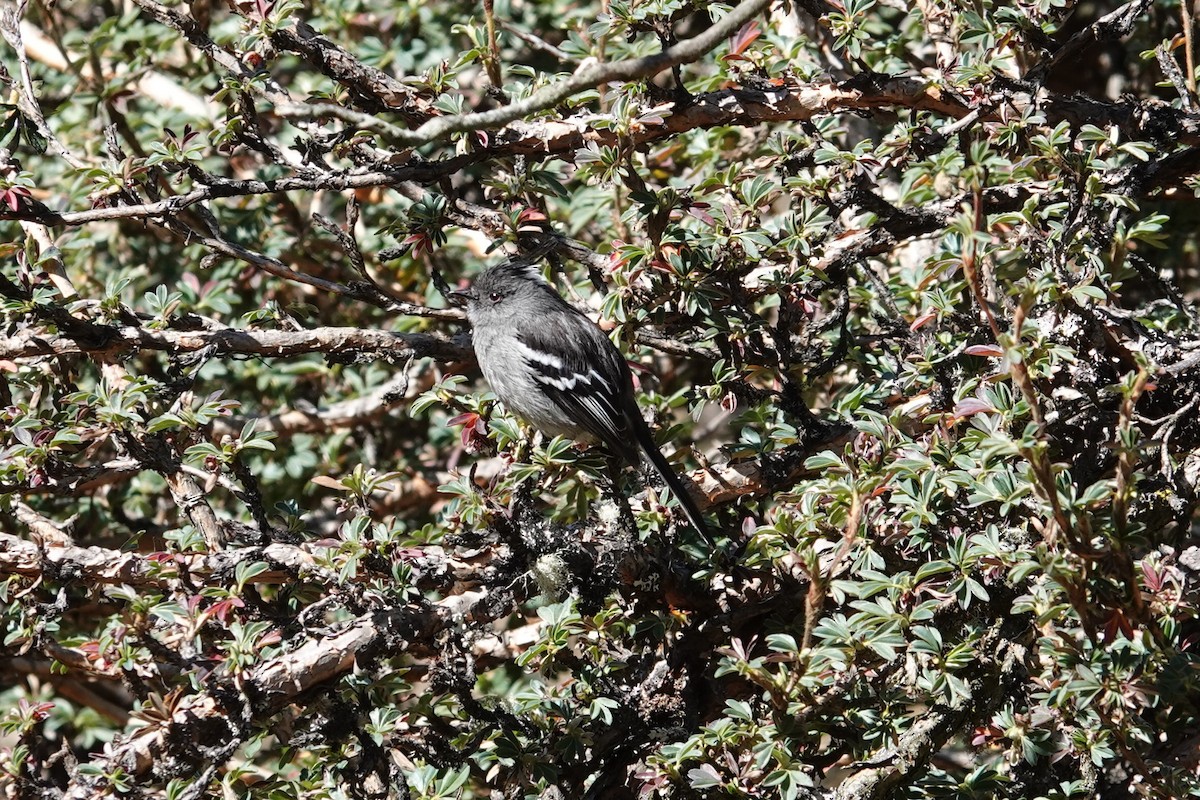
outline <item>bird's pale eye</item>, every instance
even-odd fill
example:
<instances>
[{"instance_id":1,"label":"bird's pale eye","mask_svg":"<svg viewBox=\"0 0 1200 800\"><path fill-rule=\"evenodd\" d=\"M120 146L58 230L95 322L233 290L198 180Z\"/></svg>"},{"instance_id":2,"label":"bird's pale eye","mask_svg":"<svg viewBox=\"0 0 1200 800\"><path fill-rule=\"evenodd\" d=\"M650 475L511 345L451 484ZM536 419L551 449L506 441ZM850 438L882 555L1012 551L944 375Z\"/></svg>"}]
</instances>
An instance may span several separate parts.
<instances>
[{"instance_id":1,"label":"bird's pale eye","mask_svg":"<svg viewBox=\"0 0 1200 800\"><path fill-rule=\"evenodd\" d=\"M501 292L493 292L489 294L489 299L494 303L498 303L502 299L503 295Z\"/></svg>"}]
</instances>

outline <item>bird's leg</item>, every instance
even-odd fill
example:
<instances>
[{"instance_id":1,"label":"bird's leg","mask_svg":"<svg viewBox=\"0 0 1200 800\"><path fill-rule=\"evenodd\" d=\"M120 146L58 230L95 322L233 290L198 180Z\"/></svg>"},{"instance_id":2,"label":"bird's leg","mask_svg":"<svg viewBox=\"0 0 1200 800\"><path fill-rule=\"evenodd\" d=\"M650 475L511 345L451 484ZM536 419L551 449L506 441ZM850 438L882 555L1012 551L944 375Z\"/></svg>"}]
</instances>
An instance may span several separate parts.
<instances>
[{"instance_id":1,"label":"bird's leg","mask_svg":"<svg viewBox=\"0 0 1200 800\"><path fill-rule=\"evenodd\" d=\"M523 423L521 426L524 434L517 444L513 454L514 463L523 463L528 459L535 444L542 436L539 431Z\"/></svg>"},{"instance_id":2,"label":"bird's leg","mask_svg":"<svg viewBox=\"0 0 1200 800\"><path fill-rule=\"evenodd\" d=\"M622 465L614 459L606 459L607 475L607 483L600 481L600 488L602 497L607 493L615 508L617 513L618 530L623 534L622 538L631 541L636 539L638 530L637 523L625 493L621 491L621 481Z\"/></svg>"},{"instance_id":3,"label":"bird's leg","mask_svg":"<svg viewBox=\"0 0 1200 800\"><path fill-rule=\"evenodd\" d=\"M513 519L519 524L530 519L534 516L534 496L536 481L526 480L518 485L514 490L510 506L510 513ZM513 454L513 463L525 463L529 458L532 450L541 435L537 430L523 425L524 435L517 444Z\"/></svg>"}]
</instances>

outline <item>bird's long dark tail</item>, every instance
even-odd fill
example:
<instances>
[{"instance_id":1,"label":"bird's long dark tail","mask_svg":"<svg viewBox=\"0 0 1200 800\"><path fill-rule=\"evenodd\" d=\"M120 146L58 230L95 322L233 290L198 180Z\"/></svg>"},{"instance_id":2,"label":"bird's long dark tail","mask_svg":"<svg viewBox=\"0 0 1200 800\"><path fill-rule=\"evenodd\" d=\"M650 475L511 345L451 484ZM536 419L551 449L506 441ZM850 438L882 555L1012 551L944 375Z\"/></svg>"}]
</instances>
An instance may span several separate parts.
<instances>
[{"instance_id":1,"label":"bird's long dark tail","mask_svg":"<svg viewBox=\"0 0 1200 800\"><path fill-rule=\"evenodd\" d=\"M688 519L710 548L715 548L714 540L701 512L689 493L683 481L677 474L658 448L648 427L644 425L635 426L634 433L638 440L638 445L656 471L662 478L683 509Z\"/></svg>"}]
</instances>

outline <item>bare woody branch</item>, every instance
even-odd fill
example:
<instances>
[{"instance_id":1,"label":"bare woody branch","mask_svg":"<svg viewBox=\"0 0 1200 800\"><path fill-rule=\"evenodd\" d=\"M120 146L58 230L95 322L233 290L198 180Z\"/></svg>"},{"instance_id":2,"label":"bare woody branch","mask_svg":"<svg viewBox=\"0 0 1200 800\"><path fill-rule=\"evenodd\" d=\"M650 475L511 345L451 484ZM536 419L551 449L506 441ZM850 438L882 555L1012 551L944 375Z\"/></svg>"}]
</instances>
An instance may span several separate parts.
<instances>
[{"instance_id":1,"label":"bare woody branch","mask_svg":"<svg viewBox=\"0 0 1200 800\"><path fill-rule=\"evenodd\" d=\"M1032 86L1000 83L989 85L982 101L968 101L964 96L919 78L878 74L862 76L843 82L816 82L800 85L785 85L769 90L734 88L696 95L685 103L674 102L657 109L654 116L635 122L628 135L635 144L649 143L688 131L727 126L754 126L770 123L805 121L842 112L893 112L899 109L931 112L957 120L972 116L979 122L998 122L1006 114L1015 116L1027 111L1043 114L1050 125L1064 121L1076 126L1085 124L1117 126L1125 138L1153 140L1169 134L1188 146L1200 143L1200 116L1191 115L1161 103L1107 101L1081 96L1060 96ZM488 154L562 154L591 144L615 145L617 133L594 124L600 117L582 114L557 120L514 122L492 135Z\"/></svg>"},{"instance_id":2,"label":"bare woody branch","mask_svg":"<svg viewBox=\"0 0 1200 800\"><path fill-rule=\"evenodd\" d=\"M214 199L315 190L337 191L395 185L408 181L430 181L455 172L479 157L467 155L436 162L430 162L388 170L367 170L356 172L324 172L318 177L296 176L270 180L231 180L212 178L212 183L186 193L142 204L101 207L76 212L39 209L17 212L4 209L0 217L18 219L26 219L49 225L75 227L106 220L133 219L155 219L173 215L191 206Z\"/></svg>"},{"instance_id":3,"label":"bare woody branch","mask_svg":"<svg viewBox=\"0 0 1200 800\"><path fill-rule=\"evenodd\" d=\"M297 53L327 76L336 81L350 92L352 99L368 111L398 111L410 122L423 122L435 114L431 101L416 90L379 69L367 65L303 22L298 22L294 28L280 28L271 33L271 42L281 49Z\"/></svg>"},{"instance_id":4,"label":"bare woody branch","mask_svg":"<svg viewBox=\"0 0 1200 800\"><path fill-rule=\"evenodd\" d=\"M213 576L232 576L238 563L265 562L273 567L251 579L256 583L277 584L295 580L299 577L334 586L338 580L317 564L313 552L302 547L277 543L262 547L248 547L203 554L173 554L165 560L155 554L124 551L101 547L84 547L71 544L49 543L38 544L9 534L0 534L0 575L19 575L32 578L51 578L97 584L164 587L185 577L203 582Z\"/></svg>"},{"instance_id":5,"label":"bare woody branch","mask_svg":"<svg viewBox=\"0 0 1200 800\"><path fill-rule=\"evenodd\" d=\"M98 334L95 338L24 331L0 340L0 359L14 359L79 354L108 358L143 350L180 354L201 352L210 357L233 356L287 357L315 353L336 358L382 358L395 361L427 357L446 362L470 360L474 358L467 336L450 338L429 334L401 333L355 328L320 328L302 331L227 329L212 331L157 331L131 326L97 326ZM447 316L456 319L461 317L461 312L451 311Z\"/></svg>"}]
</instances>

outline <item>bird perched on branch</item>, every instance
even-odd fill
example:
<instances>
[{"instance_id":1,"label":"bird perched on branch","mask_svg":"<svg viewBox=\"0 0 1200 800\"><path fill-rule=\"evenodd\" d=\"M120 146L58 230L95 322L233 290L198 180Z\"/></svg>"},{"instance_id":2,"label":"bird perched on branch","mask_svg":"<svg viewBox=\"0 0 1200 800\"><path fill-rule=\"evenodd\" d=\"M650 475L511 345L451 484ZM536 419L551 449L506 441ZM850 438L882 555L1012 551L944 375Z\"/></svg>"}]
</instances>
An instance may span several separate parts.
<instances>
[{"instance_id":1,"label":"bird perched on branch","mask_svg":"<svg viewBox=\"0 0 1200 800\"><path fill-rule=\"evenodd\" d=\"M713 542L701 512L657 446L636 402L630 368L621 353L595 323L561 298L532 262L508 262L490 268L476 278L470 290L454 293L457 300L465 302L473 330L474 349L485 377L504 404L546 435L598 441L625 463L637 464L643 454L666 483L694 527L711 547Z\"/></svg>"}]
</instances>

